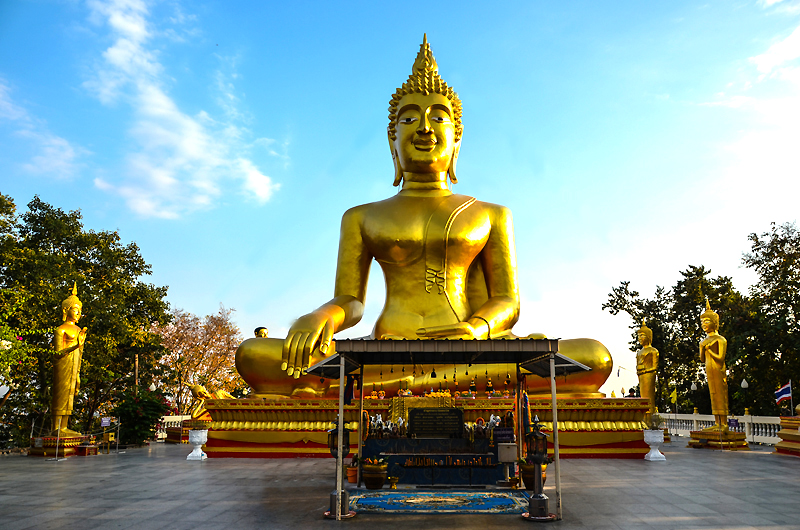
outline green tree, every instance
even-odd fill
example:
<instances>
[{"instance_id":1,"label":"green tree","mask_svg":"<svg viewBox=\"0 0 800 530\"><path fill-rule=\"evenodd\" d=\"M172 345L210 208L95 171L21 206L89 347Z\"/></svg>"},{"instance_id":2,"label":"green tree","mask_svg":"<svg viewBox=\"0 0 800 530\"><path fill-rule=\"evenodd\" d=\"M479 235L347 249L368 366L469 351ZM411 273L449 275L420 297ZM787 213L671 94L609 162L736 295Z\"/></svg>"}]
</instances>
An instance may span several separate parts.
<instances>
[{"instance_id":1,"label":"green tree","mask_svg":"<svg viewBox=\"0 0 800 530\"><path fill-rule=\"evenodd\" d=\"M677 389L679 410L687 411L696 406L703 413L710 413L710 399L705 381L704 368L699 361L698 346L704 335L700 325L699 315L704 311L706 295L711 305L720 315L720 331L728 340L727 365L733 370L729 380L729 390L733 392L737 375L743 371L747 340L752 322L752 302L735 290L729 277L710 277L710 271L701 266L691 266L681 273L682 277L670 290L657 286L655 296L651 299L644 298L636 291L630 290L630 282L623 282L610 293L602 308L613 314L626 313L632 318L632 328L631 352L640 349L635 333L644 318L653 332L653 346L660 351L660 360L657 372L656 404L660 411L675 407L668 401L672 389ZM691 391L692 382L698 386L698 390Z\"/></svg>"},{"instance_id":2,"label":"green tree","mask_svg":"<svg viewBox=\"0 0 800 530\"><path fill-rule=\"evenodd\" d=\"M10 375L15 390L0 411L4 422L0 437L24 445L34 423L36 429L49 428L49 387L52 379L51 350L52 332L61 322L60 302L66 297L73 282L77 282L79 297L83 301L84 316L79 324L89 328L81 369L81 390L75 401L73 420L78 428L87 431L92 429L95 413L110 411L113 393L133 386L134 360L138 354L140 384L145 386L165 376L163 366L157 362L163 351L159 336L150 331L153 324L165 324L170 317L165 299L167 288L145 283L140 278L151 274L151 267L144 261L135 243L123 244L117 231L96 231L84 229L80 211L65 212L35 197L21 216L17 214L10 198L3 195L0 208L0 287L18 298L7 296L0 297L0 311L8 328L20 331L30 355L29 361L18 366ZM20 297L25 299L24 305L13 305Z\"/></svg>"},{"instance_id":3,"label":"green tree","mask_svg":"<svg viewBox=\"0 0 800 530\"><path fill-rule=\"evenodd\" d=\"M758 274L758 281L750 288L750 295L754 302L752 332L747 338L754 350L750 360L747 379L750 384L747 399L755 410L779 411L774 402L774 391L791 380L794 384L800 380L800 302L800 234L795 223L776 224L772 222L770 230L761 234L751 233L748 238L751 244L751 251L743 254L743 263Z\"/></svg>"}]
</instances>

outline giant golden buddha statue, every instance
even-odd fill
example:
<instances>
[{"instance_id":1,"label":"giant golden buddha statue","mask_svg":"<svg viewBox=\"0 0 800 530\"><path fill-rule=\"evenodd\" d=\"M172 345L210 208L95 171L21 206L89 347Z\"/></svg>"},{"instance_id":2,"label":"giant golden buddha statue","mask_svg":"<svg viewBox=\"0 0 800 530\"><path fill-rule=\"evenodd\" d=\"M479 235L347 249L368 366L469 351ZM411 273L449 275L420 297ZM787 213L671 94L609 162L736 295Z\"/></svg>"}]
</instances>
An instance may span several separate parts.
<instances>
[{"instance_id":1,"label":"giant golden buddha statue","mask_svg":"<svg viewBox=\"0 0 800 530\"><path fill-rule=\"evenodd\" d=\"M408 79L392 96L389 109L388 141L395 168L394 185L400 187L399 193L385 200L350 208L342 218L334 298L292 324L286 339L250 338L241 345L236 356L237 370L259 396L323 395L331 391L330 384L304 374L304 370L327 355L334 334L357 324L363 316L369 268L373 259L380 263L386 282L386 301L374 328L373 338L391 340L427 338L440 339L509 339L519 316L520 306L512 216L507 208L451 192L449 183L457 184L456 167L463 132L461 100L440 76L429 45L425 37ZM593 371L558 379L559 392L588 396L602 396L596 392L612 371L612 359L603 345L590 339L561 340L560 352L591 367ZM443 382L432 378L433 367L395 368L369 367L365 372L365 382L383 383L392 397L401 387L419 391ZM468 366L437 367L467 380ZM550 382L539 378L528 385L529 391L548 391ZM473 373L483 386L491 368ZM544 338L541 334L528 337Z\"/></svg>"},{"instance_id":2,"label":"giant golden buddha statue","mask_svg":"<svg viewBox=\"0 0 800 530\"><path fill-rule=\"evenodd\" d=\"M727 349L727 340L718 333L719 325L719 315L710 308L708 298L706 298L706 309L701 315L701 327L707 335L699 344L699 358L705 365L706 373L711 399L712 413L715 417L715 425L703 430L712 431L727 431L728 397L727 371L725 361Z\"/></svg>"},{"instance_id":3,"label":"giant golden buddha statue","mask_svg":"<svg viewBox=\"0 0 800 530\"><path fill-rule=\"evenodd\" d=\"M72 289L71 295L62 302L62 314L63 324L56 328L53 340L54 355L53 360L53 381L51 391L52 398L51 402L52 426L53 432L61 431L60 436L75 436L81 434L68 428L69 419L72 413L74 397L80 389L80 368L84 344L88 328L80 328L77 324L82 315L82 304L77 295L77 288L75 283Z\"/></svg>"}]
</instances>

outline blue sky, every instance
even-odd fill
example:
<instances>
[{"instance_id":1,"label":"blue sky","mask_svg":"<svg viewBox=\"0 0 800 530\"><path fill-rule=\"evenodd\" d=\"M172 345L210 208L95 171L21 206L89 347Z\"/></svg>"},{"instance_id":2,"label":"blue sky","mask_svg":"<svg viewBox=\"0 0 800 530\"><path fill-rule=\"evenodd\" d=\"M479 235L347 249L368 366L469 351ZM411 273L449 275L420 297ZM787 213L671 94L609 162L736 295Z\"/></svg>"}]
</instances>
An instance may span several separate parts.
<instances>
[{"instance_id":1,"label":"blue sky","mask_svg":"<svg viewBox=\"0 0 800 530\"><path fill-rule=\"evenodd\" d=\"M800 129L800 3L791 1L715 2L563 2L445 3L420 7L374 2L63 1L0 2L0 189L23 207L35 195L63 209L81 209L88 228L118 230L125 241L136 241L153 270L152 283L169 286L170 304L201 315L215 312L220 304L237 309L236 318L246 336L258 325L268 325L271 336L283 336L293 320L332 297L340 215L349 207L391 196L393 172L385 131L390 95L408 76L423 33L427 32L443 78L459 93L464 105L464 132L455 191L510 207L514 214L523 307L517 333L544 332L555 338L593 337L605 344L621 367L634 368L628 319L600 311L609 291L623 279L648 297L658 285L672 285L687 265L705 265L715 274L731 275L737 288L746 289L754 277L739 265L749 234L797 218ZM368 335L382 305L384 289L379 268L373 267L364 322L340 336ZM608 380L606 391L634 384L636 375L621 369Z\"/></svg>"}]
</instances>

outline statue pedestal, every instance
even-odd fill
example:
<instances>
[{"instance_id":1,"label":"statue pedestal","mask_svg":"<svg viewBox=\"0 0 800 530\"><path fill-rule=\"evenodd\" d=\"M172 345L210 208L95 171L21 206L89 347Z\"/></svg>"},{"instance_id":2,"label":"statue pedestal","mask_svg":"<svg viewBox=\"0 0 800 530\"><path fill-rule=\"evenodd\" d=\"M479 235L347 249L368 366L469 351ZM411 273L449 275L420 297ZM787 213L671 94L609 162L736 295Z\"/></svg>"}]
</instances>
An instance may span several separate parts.
<instances>
[{"instance_id":1,"label":"statue pedestal","mask_svg":"<svg viewBox=\"0 0 800 530\"><path fill-rule=\"evenodd\" d=\"M76 455L78 446L84 442L90 440L90 436L79 435L75 436L60 437L52 436L31 438L31 445L28 454L30 456L44 457L53 458L57 456L60 458Z\"/></svg>"},{"instance_id":2,"label":"statue pedestal","mask_svg":"<svg viewBox=\"0 0 800 530\"><path fill-rule=\"evenodd\" d=\"M338 409L338 401L334 399L303 399L297 398L275 399L253 397L242 399L208 399L205 405L212 418L205 450L209 458L266 458L331 457L327 445L327 431L332 428ZM643 458L649 449L643 438L644 419L649 413L649 400L636 398L559 398L558 403L560 458ZM503 416L514 407L514 398L409 398L364 399L364 408L372 417L379 413L385 419L395 420L415 407L414 401L424 402L426 406L454 406L463 410L464 421L471 423L480 418L487 422L492 414ZM530 396L530 416L538 415L546 430L552 431L550 398ZM349 424L351 449L355 453L357 445L358 400L354 400L352 404L345 407L345 423Z\"/></svg>"},{"instance_id":3,"label":"statue pedestal","mask_svg":"<svg viewBox=\"0 0 800 530\"><path fill-rule=\"evenodd\" d=\"M687 446L692 448L705 449L728 450L750 450L749 446L746 441L746 433L731 432L690 431L691 438Z\"/></svg>"},{"instance_id":4,"label":"statue pedestal","mask_svg":"<svg viewBox=\"0 0 800 530\"><path fill-rule=\"evenodd\" d=\"M800 416L790 416L786 417L782 416L780 425L782 429L777 433L781 440L775 446L775 452L778 453L796 456L800 456Z\"/></svg>"}]
</instances>

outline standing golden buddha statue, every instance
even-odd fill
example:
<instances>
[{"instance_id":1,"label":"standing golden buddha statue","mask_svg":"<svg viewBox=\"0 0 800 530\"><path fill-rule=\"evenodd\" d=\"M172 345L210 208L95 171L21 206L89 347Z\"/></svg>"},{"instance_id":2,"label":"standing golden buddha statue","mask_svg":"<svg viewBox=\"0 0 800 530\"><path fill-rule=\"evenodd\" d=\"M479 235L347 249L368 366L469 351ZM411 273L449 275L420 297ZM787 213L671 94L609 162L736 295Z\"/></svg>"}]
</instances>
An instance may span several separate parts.
<instances>
[{"instance_id":1,"label":"standing golden buddha statue","mask_svg":"<svg viewBox=\"0 0 800 530\"><path fill-rule=\"evenodd\" d=\"M655 403L655 390L656 374L659 358L659 353L657 349L652 346L652 330L646 326L644 318L642 324L637 333L638 340L642 348L637 353L637 373L639 381L640 395L650 401L650 413L654 415L657 411Z\"/></svg>"},{"instance_id":2,"label":"standing golden buddha statue","mask_svg":"<svg viewBox=\"0 0 800 530\"><path fill-rule=\"evenodd\" d=\"M699 344L699 355L701 362L705 362L706 375L710 392L712 413L715 417L715 425L703 430L710 431L727 431L728 399L727 369L725 362L727 347L727 340L718 333L719 325L719 315L710 308L708 299L706 296L706 309L700 316L702 329L707 335Z\"/></svg>"},{"instance_id":3,"label":"standing golden buddha statue","mask_svg":"<svg viewBox=\"0 0 800 530\"><path fill-rule=\"evenodd\" d=\"M392 198L351 208L342 219L333 299L298 319L291 327L285 340L261 338L247 339L237 350L236 367L242 377L260 395L324 395L329 384L310 377L292 384L306 369L326 356L334 334L358 324L363 315L369 269L373 259L381 265L386 285L386 302L371 335L378 339L492 339L515 338L511 331L519 316L520 307L513 225L510 209L451 192L449 183L457 183L456 166L463 131L461 100L438 74L438 67L425 36L408 79L392 96L389 109L388 141L395 168L394 185L401 188ZM611 356L602 344L589 338L561 341L561 352L594 369L558 383L567 391L595 395L612 370ZM377 381L379 370L365 369L365 382ZM418 392L430 381L415 380L405 375ZM541 380L542 392L549 388L549 381ZM400 378L393 382L402 388ZM529 337L545 338L540 333Z\"/></svg>"},{"instance_id":4,"label":"standing golden buddha statue","mask_svg":"<svg viewBox=\"0 0 800 530\"><path fill-rule=\"evenodd\" d=\"M52 399L51 403L52 425L53 432L60 431L61 436L75 436L81 434L68 428L68 424L73 408L74 397L80 389L80 368L87 328L80 328L77 324L82 315L82 304L77 295L77 288L75 283L72 289L71 295L62 302L62 314L63 324L56 328L53 340L54 355L53 362L53 381L51 391Z\"/></svg>"}]
</instances>

